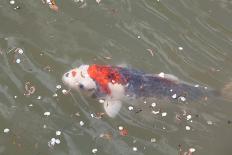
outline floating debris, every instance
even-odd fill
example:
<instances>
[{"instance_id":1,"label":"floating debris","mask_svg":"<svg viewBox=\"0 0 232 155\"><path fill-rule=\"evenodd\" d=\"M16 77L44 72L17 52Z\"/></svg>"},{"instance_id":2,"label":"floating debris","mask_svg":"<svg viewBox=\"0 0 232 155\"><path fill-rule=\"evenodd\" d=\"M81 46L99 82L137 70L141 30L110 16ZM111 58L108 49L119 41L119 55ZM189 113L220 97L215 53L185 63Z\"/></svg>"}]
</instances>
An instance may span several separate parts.
<instances>
[{"instance_id":1,"label":"floating debris","mask_svg":"<svg viewBox=\"0 0 232 155\"><path fill-rule=\"evenodd\" d=\"M34 105L32 104L27 105L30 107L31 107Z\"/></svg>"},{"instance_id":2,"label":"floating debris","mask_svg":"<svg viewBox=\"0 0 232 155\"><path fill-rule=\"evenodd\" d=\"M167 112L164 112L160 115L163 117L167 116Z\"/></svg>"},{"instance_id":3,"label":"floating debris","mask_svg":"<svg viewBox=\"0 0 232 155\"><path fill-rule=\"evenodd\" d=\"M15 99L19 97L18 96L14 96Z\"/></svg>"},{"instance_id":4,"label":"floating debris","mask_svg":"<svg viewBox=\"0 0 232 155\"><path fill-rule=\"evenodd\" d=\"M35 86L31 85L31 83L30 82L26 82L25 85L25 90L24 95L29 96L33 94L34 94L36 89L35 90Z\"/></svg>"},{"instance_id":5,"label":"floating debris","mask_svg":"<svg viewBox=\"0 0 232 155\"><path fill-rule=\"evenodd\" d=\"M131 111L135 108L133 106L129 106L128 109L130 111Z\"/></svg>"},{"instance_id":6,"label":"floating debris","mask_svg":"<svg viewBox=\"0 0 232 155\"><path fill-rule=\"evenodd\" d=\"M103 59L111 60L113 58L109 56L106 56L102 58L105 58Z\"/></svg>"},{"instance_id":7,"label":"floating debris","mask_svg":"<svg viewBox=\"0 0 232 155\"><path fill-rule=\"evenodd\" d=\"M83 126L85 123L82 121L79 122L80 126Z\"/></svg>"},{"instance_id":8,"label":"floating debris","mask_svg":"<svg viewBox=\"0 0 232 155\"><path fill-rule=\"evenodd\" d=\"M45 123L43 126L44 129L48 127L47 126Z\"/></svg>"},{"instance_id":9,"label":"floating debris","mask_svg":"<svg viewBox=\"0 0 232 155\"><path fill-rule=\"evenodd\" d=\"M78 117L81 115L79 114L81 113L77 112L74 114Z\"/></svg>"},{"instance_id":10,"label":"floating debris","mask_svg":"<svg viewBox=\"0 0 232 155\"><path fill-rule=\"evenodd\" d=\"M199 87L198 83L197 85L193 86L195 87Z\"/></svg>"},{"instance_id":11,"label":"floating debris","mask_svg":"<svg viewBox=\"0 0 232 155\"><path fill-rule=\"evenodd\" d=\"M138 151L137 147L133 147L133 151L137 152Z\"/></svg>"},{"instance_id":12,"label":"floating debris","mask_svg":"<svg viewBox=\"0 0 232 155\"><path fill-rule=\"evenodd\" d=\"M150 142L151 140L151 143L155 143L156 142L156 138L151 138Z\"/></svg>"},{"instance_id":13,"label":"floating debris","mask_svg":"<svg viewBox=\"0 0 232 155\"><path fill-rule=\"evenodd\" d=\"M43 0L45 4L46 2L49 6L51 10L52 9L54 11L58 11L59 8L58 7L55 2L55 0Z\"/></svg>"},{"instance_id":14,"label":"floating debris","mask_svg":"<svg viewBox=\"0 0 232 155\"><path fill-rule=\"evenodd\" d=\"M188 132L191 128L190 126L186 126L185 128Z\"/></svg>"},{"instance_id":15,"label":"floating debris","mask_svg":"<svg viewBox=\"0 0 232 155\"><path fill-rule=\"evenodd\" d=\"M95 153L93 154L97 153L98 149L97 148L93 148L95 149L92 149L92 153Z\"/></svg>"},{"instance_id":16,"label":"floating debris","mask_svg":"<svg viewBox=\"0 0 232 155\"><path fill-rule=\"evenodd\" d=\"M112 133L102 133L102 135L101 133L99 137L102 138L109 140L112 140Z\"/></svg>"},{"instance_id":17,"label":"floating debris","mask_svg":"<svg viewBox=\"0 0 232 155\"><path fill-rule=\"evenodd\" d=\"M147 51L152 55L150 56L154 56L154 53L152 49L147 49Z\"/></svg>"},{"instance_id":18,"label":"floating debris","mask_svg":"<svg viewBox=\"0 0 232 155\"><path fill-rule=\"evenodd\" d=\"M7 133L11 130L7 128L6 128L2 131L5 133Z\"/></svg>"},{"instance_id":19,"label":"floating debris","mask_svg":"<svg viewBox=\"0 0 232 155\"><path fill-rule=\"evenodd\" d=\"M56 135L59 136L61 135L61 131L57 130L59 131L56 131Z\"/></svg>"},{"instance_id":20,"label":"floating debris","mask_svg":"<svg viewBox=\"0 0 232 155\"><path fill-rule=\"evenodd\" d=\"M142 36L137 36L138 39L142 38L140 37Z\"/></svg>"},{"instance_id":21,"label":"floating debris","mask_svg":"<svg viewBox=\"0 0 232 155\"><path fill-rule=\"evenodd\" d=\"M44 116L50 116L50 112L44 112Z\"/></svg>"}]
</instances>

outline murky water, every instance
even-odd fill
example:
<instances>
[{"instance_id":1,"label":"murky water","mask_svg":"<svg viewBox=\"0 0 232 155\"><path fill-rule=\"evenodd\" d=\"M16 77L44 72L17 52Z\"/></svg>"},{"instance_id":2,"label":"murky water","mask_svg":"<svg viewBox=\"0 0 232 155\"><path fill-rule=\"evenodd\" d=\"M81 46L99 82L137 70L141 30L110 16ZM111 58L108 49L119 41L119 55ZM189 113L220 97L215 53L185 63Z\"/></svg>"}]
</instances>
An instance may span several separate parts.
<instances>
[{"instance_id":1,"label":"murky water","mask_svg":"<svg viewBox=\"0 0 232 155\"><path fill-rule=\"evenodd\" d=\"M92 0L86 0L79 2L74 0L56 1L59 8L58 12L53 11L39 0L16 0L14 6L7 0L0 0L0 7L0 98L0 154L7 155L13 154L28 155L82 155L92 154L93 149L97 149L96 154L102 155L111 154L177 155L186 152L190 148L197 150L192 154L201 155L232 155L232 102L223 98L212 98L205 101L190 103L170 103L164 100L142 99L126 101L118 117L114 119L104 116L100 119L92 118L91 115L103 111L101 104L97 100L78 92L72 92L65 95L61 91L66 88L62 85L61 77L64 72L83 63L87 64L100 63L98 64L125 65L142 70L149 73L156 73L163 72L173 74L186 81L220 90L232 77L232 0L226 0L102 0L99 4ZM160 110L160 114L152 114L148 107L152 102L156 102L156 111ZM128 131L128 135L122 136L119 131L118 126L122 126ZM143 111L138 112L127 110L130 104ZM51 138L58 139L56 144L52 146ZM161 112L167 112L167 116L162 116ZM56 135L56 131L61 131L60 135ZM61 84L61 89L55 88ZM20 9L13 9L18 5ZM26 91L25 84L30 91Z\"/></svg>"}]
</instances>

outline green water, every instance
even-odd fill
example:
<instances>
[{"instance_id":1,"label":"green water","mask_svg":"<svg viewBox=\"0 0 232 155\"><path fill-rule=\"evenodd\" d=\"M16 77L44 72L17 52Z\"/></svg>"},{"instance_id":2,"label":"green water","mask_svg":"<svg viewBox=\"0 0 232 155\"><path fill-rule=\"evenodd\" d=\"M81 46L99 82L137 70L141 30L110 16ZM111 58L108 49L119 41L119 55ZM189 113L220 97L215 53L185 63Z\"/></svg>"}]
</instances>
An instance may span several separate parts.
<instances>
[{"instance_id":1,"label":"green water","mask_svg":"<svg viewBox=\"0 0 232 155\"><path fill-rule=\"evenodd\" d=\"M102 0L99 5L93 0L84 0L84 2L78 2L74 0L56 0L60 10L56 13L40 0L18 0L11 6L8 0L0 0L0 7L0 108L0 155L84 155L93 154L92 149L97 148L97 155L135 155L179 155L179 144L184 152L191 148L196 148L194 155L232 155L232 102L222 97L191 103L170 103L164 100L147 99L145 104L143 99L126 101L119 115L114 119L105 116L101 119L92 118L91 113L103 112L102 106L97 100L78 92L73 91L66 95L62 95L62 89L67 89L62 84L61 79L64 72L81 64L99 64L124 65L139 69L149 73L158 73L163 72L173 74L183 80L195 84L201 85L219 90L232 79L232 0ZM168 115L162 118L161 113L154 115L147 108L152 102L156 102L157 108L164 112ZM30 82L35 88L35 92L28 96L24 95L26 82ZM128 105L135 105L144 111L137 113L128 110ZM128 130L128 135L120 136L118 128L120 124ZM61 144L56 144L52 147L47 144L52 138L59 139ZM112 133L112 140L99 137L104 133ZM23 54L18 53L16 48L23 49ZM50 112L50 116L44 116L44 112ZM176 118L177 114L182 118L179 122ZM188 114L192 116L191 120L186 120ZM61 135L56 136L56 131L61 131ZM61 89L57 90L56 85L61 85ZM155 138L157 142L151 142L151 138ZM85 122L83 126L79 125L81 121ZM186 130L186 126L190 126L190 131ZM137 147L137 151L133 151L133 147ZM20 5L20 9L13 9ZM10 132L5 132L7 127ZM15 62L20 60L20 64ZM57 93L57 97L52 96ZM104 58L109 57L113 59Z\"/></svg>"}]
</instances>

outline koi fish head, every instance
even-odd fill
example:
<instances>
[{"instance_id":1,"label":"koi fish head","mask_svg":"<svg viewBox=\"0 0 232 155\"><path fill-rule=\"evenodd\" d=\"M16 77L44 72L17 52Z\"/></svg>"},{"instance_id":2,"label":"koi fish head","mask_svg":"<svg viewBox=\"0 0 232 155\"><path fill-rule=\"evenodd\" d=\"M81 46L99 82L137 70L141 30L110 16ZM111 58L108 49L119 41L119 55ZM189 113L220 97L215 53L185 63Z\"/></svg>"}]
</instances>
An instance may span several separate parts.
<instances>
[{"instance_id":1,"label":"koi fish head","mask_svg":"<svg viewBox=\"0 0 232 155\"><path fill-rule=\"evenodd\" d=\"M89 77L88 70L89 66L87 65L81 65L80 67L72 69L64 74L62 78L63 83L68 87L71 89L78 89L91 90L96 89L96 84L90 76Z\"/></svg>"}]
</instances>

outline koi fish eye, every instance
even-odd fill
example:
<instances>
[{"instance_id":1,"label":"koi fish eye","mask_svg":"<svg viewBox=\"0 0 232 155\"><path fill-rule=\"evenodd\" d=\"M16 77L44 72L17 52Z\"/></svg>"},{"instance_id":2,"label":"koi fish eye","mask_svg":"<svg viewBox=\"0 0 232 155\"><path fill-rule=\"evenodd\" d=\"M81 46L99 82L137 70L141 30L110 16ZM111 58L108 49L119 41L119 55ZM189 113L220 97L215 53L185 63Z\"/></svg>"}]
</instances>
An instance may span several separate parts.
<instances>
[{"instance_id":1,"label":"koi fish eye","mask_svg":"<svg viewBox=\"0 0 232 155\"><path fill-rule=\"evenodd\" d=\"M68 77L69 77L69 73L66 73L65 76Z\"/></svg>"},{"instance_id":2,"label":"koi fish eye","mask_svg":"<svg viewBox=\"0 0 232 155\"><path fill-rule=\"evenodd\" d=\"M84 88L84 85L83 84L79 84L79 88L82 89Z\"/></svg>"}]
</instances>

